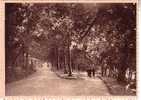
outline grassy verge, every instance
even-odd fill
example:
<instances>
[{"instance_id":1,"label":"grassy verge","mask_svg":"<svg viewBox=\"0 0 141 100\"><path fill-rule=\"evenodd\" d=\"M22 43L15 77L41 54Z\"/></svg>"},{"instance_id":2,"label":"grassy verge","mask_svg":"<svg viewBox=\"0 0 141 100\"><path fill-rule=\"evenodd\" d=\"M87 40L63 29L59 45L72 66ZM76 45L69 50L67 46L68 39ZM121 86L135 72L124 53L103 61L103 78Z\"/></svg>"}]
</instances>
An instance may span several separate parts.
<instances>
[{"instance_id":1,"label":"grassy verge","mask_svg":"<svg viewBox=\"0 0 141 100\"><path fill-rule=\"evenodd\" d=\"M111 78L107 77L100 77L101 81L102 79L103 81L106 85L109 91L112 95L119 96L134 96L137 94L133 92L129 89L124 88L127 86L123 84L119 84L116 80L116 79Z\"/></svg>"}]
</instances>

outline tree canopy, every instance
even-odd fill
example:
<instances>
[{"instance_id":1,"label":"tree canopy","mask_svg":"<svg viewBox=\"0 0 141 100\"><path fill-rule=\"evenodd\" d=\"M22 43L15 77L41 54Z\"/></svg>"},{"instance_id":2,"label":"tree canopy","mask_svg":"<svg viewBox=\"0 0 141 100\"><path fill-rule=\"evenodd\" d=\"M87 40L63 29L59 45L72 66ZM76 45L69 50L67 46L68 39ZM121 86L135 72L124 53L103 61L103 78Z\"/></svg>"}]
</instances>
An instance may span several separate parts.
<instances>
[{"instance_id":1,"label":"tree canopy","mask_svg":"<svg viewBox=\"0 0 141 100\"><path fill-rule=\"evenodd\" d=\"M79 57L76 55L85 55L84 59L85 58L93 64L98 65L102 67L104 62L111 68L115 67L119 70L118 77L118 81L123 81L125 77L125 72L127 68L131 68L136 70L136 4L130 3L126 4L122 3L118 4L103 4L69 3L66 4L62 3L57 3L51 4L53 3L44 4L40 3L40 4L36 3L32 4L20 4L10 3L6 5L6 60L11 59L12 56L15 60L18 53L22 47L27 51L30 55L35 56L41 59L50 61L53 64L58 64L58 59L61 64L65 62L65 55L68 64L69 56L67 52L67 48L69 48L71 52L73 59L71 63L78 58L78 63L83 61L79 60L84 57Z\"/></svg>"}]
</instances>

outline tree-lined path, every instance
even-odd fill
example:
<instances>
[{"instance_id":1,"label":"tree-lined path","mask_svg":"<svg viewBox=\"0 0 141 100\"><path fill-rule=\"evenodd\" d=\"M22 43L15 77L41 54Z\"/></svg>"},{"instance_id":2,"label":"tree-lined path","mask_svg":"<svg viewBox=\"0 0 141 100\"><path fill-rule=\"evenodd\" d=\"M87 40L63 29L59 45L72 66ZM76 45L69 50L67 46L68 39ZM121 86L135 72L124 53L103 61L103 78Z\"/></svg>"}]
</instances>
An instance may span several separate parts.
<instances>
[{"instance_id":1,"label":"tree-lined path","mask_svg":"<svg viewBox=\"0 0 141 100\"><path fill-rule=\"evenodd\" d=\"M109 88L111 95L127 95L126 92L128 90L133 90L134 95L136 92L136 24L136 3L105 3L62 3L7 3L5 6L5 71L6 95L18 95L16 96L25 95L49 95L59 96L72 95L74 96L79 95L83 96L84 95L98 96L102 95L109 95L108 90ZM40 67L45 63L43 62L48 62L45 67ZM128 85L128 89L124 90ZM96 75L96 78L91 77ZM76 79L73 79L74 75ZM84 75L81 73L85 73ZM107 90L106 85L108 88Z\"/></svg>"},{"instance_id":2,"label":"tree-lined path","mask_svg":"<svg viewBox=\"0 0 141 100\"><path fill-rule=\"evenodd\" d=\"M56 76L56 74L50 70L51 69L47 67L43 67L39 69L38 70L38 71L32 75L27 78L26 78L22 80L7 84L6 86L6 90L8 90L6 93L6 95L16 96L17 95L26 96L30 95L31 96L35 95L38 96L48 96L46 95L52 96L50 95L57 96L75 96L92 95L90 96L103 95L101 96L106 95L104 96L110 95L104 83L98 78L93 79L93 78L82 79L76 80L72 80L62 79Z\"/></svg>"}]
</instances>

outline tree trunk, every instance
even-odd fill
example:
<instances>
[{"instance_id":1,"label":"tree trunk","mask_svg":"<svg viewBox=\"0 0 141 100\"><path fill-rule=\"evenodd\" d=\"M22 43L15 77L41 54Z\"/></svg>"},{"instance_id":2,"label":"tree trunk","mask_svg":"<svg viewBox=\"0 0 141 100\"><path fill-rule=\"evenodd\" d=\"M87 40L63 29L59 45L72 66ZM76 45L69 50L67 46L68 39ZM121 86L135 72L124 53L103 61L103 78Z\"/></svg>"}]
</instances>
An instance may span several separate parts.
<instances>
[{"instance_id":1,"label":"tree trunk","mask_svg":"<svg viewBox=\"0 0 141 100\"><path fill-rule=\"evenodd\" d=\"M68 76L72 76L71 61L71 57L70 44L71 40L70 42L70 36L68 32L68 48L67 46L68 52L68 67L69 71Z\"/></svg>"},{"instance_id":2,"label":"tree trunk","mask_svg":"<svg viewBox=\"0 0 141 100\"><path fill-rule=\"evenodd\" d=\"M59 47L57 47L57 67L58 71L60 68L60 64L59 55L60 57L59 52Z\"/></svg>"},{"instance_id":3,"label":"tree trunk","mask_svg":"<svg viewBox=\"0 0 141 100\"><path fill-rule=\"evenodd\" d=\"M55 64L57 71L58 69L58 48L56 46L55 51L55 60L54 58L55 62Z\"/></svg>"},{"instance_id":4,"label":"tree trunk","mask_svg":"<svg viewBox=\"0 0 141 100\"><path fill-rule=\"evenodd\" d=\"M118 79L117 77L118 82L125 82L125 76L126 70L120 70L118 74Z\"/></svg>"},{"instance_id":5,"label":"tree trunk","mask_svg":"<svg viewBox=\"0 0 141 100\"><path fill-rule=\"evenodd\" d=\"M67 71L66 67L67 65L67 61L66 54L64 54L64 72L66 75Z\"/></svg>"},{"instance_id":6,"label":"tree trunk","mask_svg":"<svg viewBox=\"0 0 141 100\"><path fill-rule=\"evenodd\" d=\"M101 74L103 78L104 75L104 69L102 64L101 69Z\"/></svg>"},{"instance_id":7,"label":"tree trunk","mask_svg":"<svg viewBox=\"0 0 141 100\"><path fill-rule=\"evenodd\" d=\"M120 63L119 65L121 65L117 68L119 68L118 79L116 79L120 82L125 82L126 80L125 79L126 69L128 68L128 64L126 63L128 63L127 59L128 55L127 44L126 38L125 41L124 47L123 47L120 49L121 53L120 58L121 56Z\"/></svg>"},{"instance_id":8,"label":"tree trunk","mask_svg":"<svg viewBox=\"0 0 141 100\"><path fill-rule=\"evenodd\" d=\"M25 62L25 70L28 71L28 52L26 52L26 56L25 59L26 57Z\"/></svg>"}]
</instances>

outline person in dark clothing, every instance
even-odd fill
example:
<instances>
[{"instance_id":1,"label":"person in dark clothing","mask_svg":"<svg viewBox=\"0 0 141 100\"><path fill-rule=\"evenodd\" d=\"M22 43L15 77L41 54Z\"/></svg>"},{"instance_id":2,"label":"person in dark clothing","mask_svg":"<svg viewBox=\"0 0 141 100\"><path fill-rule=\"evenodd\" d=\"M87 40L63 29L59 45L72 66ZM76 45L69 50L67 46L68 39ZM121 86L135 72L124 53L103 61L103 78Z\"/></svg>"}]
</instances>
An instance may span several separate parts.
<instances>
[{"instance_id":1,"label":"person in dark clothing","mask_svg":"<svg viewBox=\"0 0 141 100\"><path fill-rule=\"evenodd\" d=\"M91 70L89 68L88 72L88 76L91 77Z\"/></svg>"},{"instance_id":2,"label":"person in dark clothing","mask_svg":"<svg viewBox=\"0 0 141 100\"><path fill-rule=\"evenodd\" d=\"M88 67L87 72L88 77L91 77L91 68L90 70Z\"/></svg>"},{"instance_id":3,"label":"person in dark clothing","mask_svg":"<svg viewBox=\"0 0 141 100\"><path fill-rule=\"evenodd\" d=\"M95 68L92 69L93 77L95 77Z\"/></svg>"}]
</instances>

